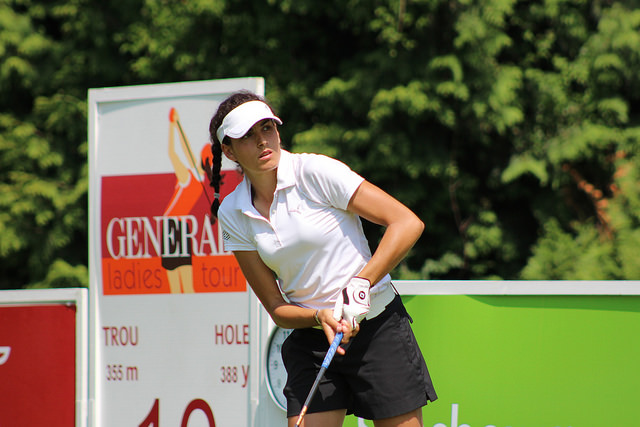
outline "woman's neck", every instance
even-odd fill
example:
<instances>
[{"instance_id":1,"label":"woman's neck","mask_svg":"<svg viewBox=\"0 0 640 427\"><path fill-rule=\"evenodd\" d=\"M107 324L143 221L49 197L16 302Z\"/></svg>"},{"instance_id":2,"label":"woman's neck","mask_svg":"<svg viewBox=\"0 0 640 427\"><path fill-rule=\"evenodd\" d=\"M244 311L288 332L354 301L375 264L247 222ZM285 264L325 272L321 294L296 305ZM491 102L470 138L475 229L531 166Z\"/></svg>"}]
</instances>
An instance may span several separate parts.
<instances>
[{"instance_id":1,"label":"woman's neck","mask_svg":"<svg viewBox=\"0 0 640 427\"><path fill-rule=\"evenodd\" d=\"M249 176L249 180L251 184L251 188L252 202L254 206L265 218L269 219L269 212L273 199L277 184L277 169L264 173L259 176Z\"/></svg>"}]
</instances>

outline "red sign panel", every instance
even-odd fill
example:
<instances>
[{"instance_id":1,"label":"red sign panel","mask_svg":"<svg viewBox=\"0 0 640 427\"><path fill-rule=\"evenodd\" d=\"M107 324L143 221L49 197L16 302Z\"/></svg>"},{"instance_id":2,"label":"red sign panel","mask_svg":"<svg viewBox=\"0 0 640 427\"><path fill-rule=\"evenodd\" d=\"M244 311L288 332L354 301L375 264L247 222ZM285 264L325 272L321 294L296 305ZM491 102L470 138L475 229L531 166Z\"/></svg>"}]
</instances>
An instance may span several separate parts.
<instances>
[{"instance_id":1,"label":"red sign panel","mask_svg":"<svg viewBox=\"0 0 640 427\"><path fill-rule=\"evenodd\" d=\"M76 385L75 367L76 341L76 305L54 305L4 306L0 305L0 426L57 426L66 427L75 425Z\"/></svg>"},{"instance_id":2,"label":"red sign panel","mask_svg":"<svg viewBox=\"0 0 640 427\"><path fill-rule=\"evenodd\" d=\"M103 177L101 211L102 263L103 295L210 292L246 292L246 281L232 255L224 252L217 222L211 224L210 218L211 190L203 177L198 177L193 174L181 185L174 174L163 174ZM234 171L224 171L221 198L233 190L241 180L241 175Z\"/></svg>"}]
</instances>

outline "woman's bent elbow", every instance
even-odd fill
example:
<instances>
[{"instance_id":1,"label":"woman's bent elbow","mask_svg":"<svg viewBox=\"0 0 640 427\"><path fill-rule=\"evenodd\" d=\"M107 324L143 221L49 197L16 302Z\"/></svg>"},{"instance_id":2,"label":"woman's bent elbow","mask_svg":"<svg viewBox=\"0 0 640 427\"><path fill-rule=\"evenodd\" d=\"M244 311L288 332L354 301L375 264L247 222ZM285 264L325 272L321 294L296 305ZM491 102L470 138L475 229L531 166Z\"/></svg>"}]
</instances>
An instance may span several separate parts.
<instances>
[{"instance_id":1,"label":"woman's bent elbow","mask_svg":"<svg viewBox=\"0 0 640 427\"><path fill-rule=\"evenodd\" d=\"M413 233L416 237L415 236L416 241L422 234L424 232L425 226L424 222L418 217L414 216L412 221L411 224L411 228L413 232Z\"/></svg>"}]
</instances>

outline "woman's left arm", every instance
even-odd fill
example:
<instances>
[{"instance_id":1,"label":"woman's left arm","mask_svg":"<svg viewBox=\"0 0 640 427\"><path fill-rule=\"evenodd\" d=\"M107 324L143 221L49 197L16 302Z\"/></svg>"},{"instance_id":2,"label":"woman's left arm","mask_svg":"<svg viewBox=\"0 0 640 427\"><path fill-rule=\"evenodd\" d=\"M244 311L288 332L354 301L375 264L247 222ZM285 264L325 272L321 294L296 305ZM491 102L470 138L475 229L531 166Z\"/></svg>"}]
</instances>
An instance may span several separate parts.
<instances>
[{"instance_id":1,"label":"woman's left arm","mask_svg":"<svg viewBox=\"0 0 640 427\"><path fill-rule=\"evenodd\" d=\"M392 270L406 255L421 235L424 229L424 224L412 211L396 199L378 187L365 180L358 188L350 200L347 209L363 218L386 228L383 236L371 259L358 275L369 280L372 285L376 283Z\"/></svg>"}]
</instances>

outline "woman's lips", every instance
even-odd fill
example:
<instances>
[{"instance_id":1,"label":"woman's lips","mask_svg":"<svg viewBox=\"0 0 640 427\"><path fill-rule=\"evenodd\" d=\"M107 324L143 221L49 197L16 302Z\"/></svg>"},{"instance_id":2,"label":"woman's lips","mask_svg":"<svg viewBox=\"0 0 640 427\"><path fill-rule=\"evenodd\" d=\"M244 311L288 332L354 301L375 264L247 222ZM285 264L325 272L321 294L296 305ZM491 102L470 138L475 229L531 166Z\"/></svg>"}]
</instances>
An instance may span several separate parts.
<instances>
[{"instance_id":1,"label":"woman's lips","mask_svg":"<svg viewBox=\"0 0 640 427\"><path fill-rule=\"evenodd\" d=\"M259 158L263 159L262 158L270 156L272 153L272 151L270 150L266 150L262 152L259 157Z\"/></svg>"}]
</instances>

